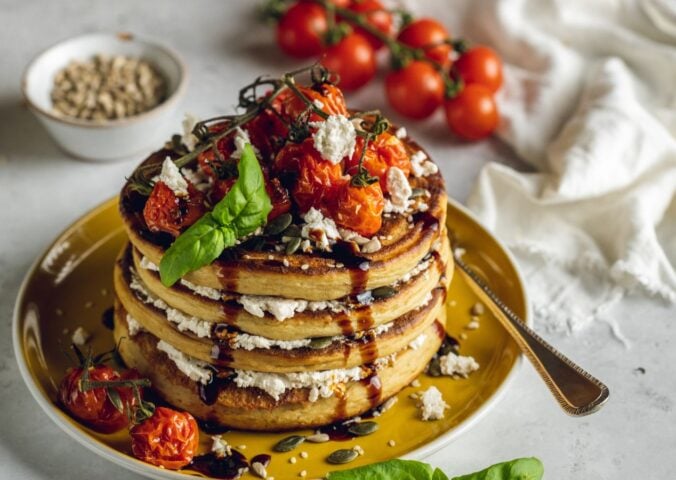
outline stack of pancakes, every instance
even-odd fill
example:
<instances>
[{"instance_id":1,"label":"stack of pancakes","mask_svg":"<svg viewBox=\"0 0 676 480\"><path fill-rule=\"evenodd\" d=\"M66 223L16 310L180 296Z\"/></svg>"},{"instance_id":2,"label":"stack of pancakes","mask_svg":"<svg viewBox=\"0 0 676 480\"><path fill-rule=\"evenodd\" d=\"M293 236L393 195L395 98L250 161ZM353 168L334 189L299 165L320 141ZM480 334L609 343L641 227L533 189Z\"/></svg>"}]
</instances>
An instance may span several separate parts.
<instances>
[{"instance_id":1,"label":"stack of pancakes","mask_svg":"<svg viewBox=\"0 0 676 480\"><path fill-rule=\"evenodd\" d=\"M445 338L445 293L452 274L452 257L445 227L447 199L442 178L435 168L430 175L410 178L411 187L426 191L405 214L385 214L378 237L383 247L372 253L361 253L358 246L347 240L334 244L331 252L287 253L283 251L247 249L249 242L228 250L216 262L190 273L170 288L162 284L156 267L172 240L148 231L142 217L142 203L127 184L121 194L120 209L130 241L121 253L115 269L115 334L124 362L152 380L153 388L166 402L187 411L199 419L234 428L253 430L280 430L320 426L363 414L399 392L422 372ZM145 162L158 162L169 153L159 150ZM406 142L412 154L421 150L413 143Z\"/></svg>"}]
</instances>

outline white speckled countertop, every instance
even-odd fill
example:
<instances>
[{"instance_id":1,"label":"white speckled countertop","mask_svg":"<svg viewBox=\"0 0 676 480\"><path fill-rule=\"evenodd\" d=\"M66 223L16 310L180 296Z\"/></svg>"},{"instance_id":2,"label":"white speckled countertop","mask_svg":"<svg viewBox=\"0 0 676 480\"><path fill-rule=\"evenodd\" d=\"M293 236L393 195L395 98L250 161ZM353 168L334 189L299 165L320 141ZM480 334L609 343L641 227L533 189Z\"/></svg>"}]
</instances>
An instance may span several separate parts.
<instances>
[{"instance_id":1,"label":"white speckled countertop","mask_svg":"<svg viewBox=\"0 0 676 480\"><path fill-rule=\"evenodd\" d=\"M231 109L238 88L257 74L282 72L293 65L272 46L271 30L255 23L253 1L179 1L158 0L105 2L97 0L30 1L0 0L1 34L0 113L0 479L139 478L89 452L61 432L38 407L20 377L11 346L10 328L13 305L21 280L34 259L63 228L92 207L116 194L125 176L140 158L109 164L82 163L68 158L57 149L31 114L22 105L19 90L20 76L26 64L36 53L60 39L88 31L128 31L154 37L175 47L189 64L191 79L183 109L204 117ZM545 336L611 387L611 400L601 412L579 420L563 415L530 365L525 363L502 402L462 438L429 458L430 462L451 474L466 473L494 462L520 456L538 456L544 461L547 479L671 479L676 465L676 376L672 370L676 359L676 310L627 298L618 323L631 345L625 348L603 324L572 337ZM463 201L480 167L490 160L518 165L504 145L493 141L475 145L458 145L448 138L441 117L426 123L407 123L410 132L429 150L444 172L450 194ZM457 12L448 1L426 1L418 8L426 14L440 18L456 33ZM363 106L384 105L381 85L376 83L350 99L352 105Z\"/></svg>"}]
</instances>

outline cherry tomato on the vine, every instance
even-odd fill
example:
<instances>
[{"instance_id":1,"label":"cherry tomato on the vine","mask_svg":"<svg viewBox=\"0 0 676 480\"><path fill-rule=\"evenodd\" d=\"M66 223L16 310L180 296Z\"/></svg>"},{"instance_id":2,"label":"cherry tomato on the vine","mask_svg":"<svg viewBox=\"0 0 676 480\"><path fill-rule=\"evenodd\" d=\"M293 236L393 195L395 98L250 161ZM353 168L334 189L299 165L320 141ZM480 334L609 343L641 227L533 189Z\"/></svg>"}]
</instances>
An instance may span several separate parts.
<instances>
[{"instance_id":1,"label":"cherry tomato on the vine","mask_svg":"<svg viewBox=\"0 0 676 480\"><path fill-rule=\"evenodd\" d=\"M112 403L106 388L102 387L83 391L81 384L82 376L85 371L81 368L74 368L69 370L59 385L58 393L60 404L74 417L98 432L105 433L112 433L127 427L129 420L128 414L136 404L136 399L132 387L109 387L118 393L123 407L122 412ZM89 368L89 378L93 381L102 382L122 380L126 378L110 367L103 365L97 365Z\"/></svg>"},{"instance_id":2,"label":"cherry tomato on the vine","mask_svg":"<svg viewBox=\"0 0 676 480\"><path fill-rule=\"evenodd\" d=\"M298 158L299 168L296 183L292 191L292 196L301 212L306 212L312 207L320 209L328 204L335 196L338 187L344 180L341 164L334 164L329 161L322 159L320 154L311 147L312 138L304 142L303 154Z\"/></svg>"},{"instance_id":3,"label":"cherry tomato on the vine","mask_svg":"<svg viewBox=\"0 0 676 480\"><path fill-rule=\"evenodd\" d=\"M379 0L353 0L349 6L349 9L357 13L364 14L367 22L387 36L391 36L393 29L393 19L392 15L382 4ZM384 44L380 39L362 28L356 26L355 31L363 35L375 50L379 50Z\"/></svg>"},{"instance_id":4,"label":"cherry tomato on the vine","mask_svg":"<svg viewBox=\"0 0 676 480\"><path fill-rule=\"evenodd\" d=\"M151 464L174 470L182 468L191 462L199 446L199 431L197 423L193 416L187 412L181 412L165 407L157 407L152 417L135 426L131 429L132 451L136 458Z\"/></svg>"},{"instance_id":5,"label":"cherry tomato on the vine","mask_svg":"<svg viewBox=\"0 0 676 480\"><path fill-rule=\"evenodd\" d=\"M359 162L363 150L362 166L370 175L378 178L383 191L386 191L386 174L389 167L387 163L381 158L373 147L373 141L368 145L365 151L363 151L365 139L357 136L355 150L352 156L346 159L345 166L345 170L347 174L352 176L358 173Z\"/></svg>"},{"instance_id":6,"label":"cherry tomato on the vine","mask_svg":"<svg viewBox=\"0 0 676 480\"><path fill-rule=\"evenodd\" d=\"M327 15L323 7L313 2L299 2L290 7L284 14L277 25L277 43L285 53L298 58L307 58L319 55L323 49L322 39L328 28Z\"/></svg>"},{"instance_id":7,"label":"cherry tomato on the vine","mask_svg":"<svg viewBox=\"0 0 676 480\"><path fill-rule=\"evenodd\" d=\"M402 115L416 119L422 119L431 115L442 104L444 91L444 82L441 76L432 65L425 61L413 61L402 69L390 72L386 78L385 83L387 98L392 107Z\"/></svg>"},{"instance_id":8,"label":"cherry tomato on the vine","mask_svg":"<svg viewBox=\"0 0 676 480\"><path fill-rule=\"evenodd\" d=\"M348 113L344 96L341 90L334 85L327 83L312 87L298 87L298 90L316 105L321 105L320 109L325 113L329 115L346 115ZM295 121L302 113L308 109L307 104L293 92L286 91L282 99L281 112L282 116L289 122ZM309 118L310 121L319 121L323 120L319 115L312 113Z\"/></svg>"},{"instance_id":9,"label":"cherry tomato on the vine","mask_svg":"<svg viewBox=\"0 0 676 480\"><path fill-rule=\"evenodd\" d=\"M465 84L480 84L488 88L491 92L495 92L501 87L503 79L502 68L502 62L496 53L488 47L484 46L476 46L471 48L461 55L455 62L453 68L454 72L460 76Z\"/></svg>"},{"instance_id":10,"label":"cherry tomato on the vine","mask_svg":"<svg viewBox=\"0 0 676 480\"><path fill-rule=\"evenodd\" d=\"M324 53L320 61L328 70L338 75L339 79L338 86L347 91L355 90L363 86L367 83L375 76L376 70L376 61L374 49L365 37L358 33L351 33L346 36L336 44L328 47Z\"/></svg>"},{"instance_id":11,"label":"cherry tomato on the vine","mask_svg":"<svg viewBox=\"0 0 676 480\"><path fill-rule=\"evenodd\" d=\"M492 93L488 88L478 84L469 84L464 87L458 96L446 101L445 108L446 119L450 129L461 138L472 140L478 140L491 134L497 126L499 121L499 115L496 103Z\"/></svg>"},{"instance_id":12,"label":"cherry tomato on the vine","mask_svg":"<svg viewBox=\"0 0 676 480\"><path fill-rule=\"evenodd\" d=\"M354 186L347 180L342 185L338 192L335 203L330 212L337 225L354 231L364 236L370 237L379 231L382 225L382 215L384 207L384 199L382 190L378 182L365 186Z\"/></svg>"},{"instance_id":13,"label":"cherry tomato on the vine","mask_svg":"<svg viewBox=\"0 0 676 480\"><path fill-rule=\"evenodd\" d=\"M426 57L447 69L451 63L450 54L453 48L447 42L450 38L449 32L442 24L435 20L427 18L423 18L412 22L408 25L399 33L398 40L406 45L415 48L420 48L424 50Z\"/></svg>"}]
</instances>

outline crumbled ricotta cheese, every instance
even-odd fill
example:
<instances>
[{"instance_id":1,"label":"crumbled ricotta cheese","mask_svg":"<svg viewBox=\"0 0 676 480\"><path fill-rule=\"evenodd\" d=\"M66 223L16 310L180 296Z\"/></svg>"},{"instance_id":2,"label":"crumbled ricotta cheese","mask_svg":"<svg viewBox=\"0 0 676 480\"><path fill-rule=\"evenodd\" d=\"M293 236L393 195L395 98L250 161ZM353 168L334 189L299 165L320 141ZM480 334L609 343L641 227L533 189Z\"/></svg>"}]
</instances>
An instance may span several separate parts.
<instances>
[{"instance_id":1,"label":"crumbled ricotta cheese","mask_svg":"<svg viewBox=\"0 0 676 480\"><path fill-rule=\"evenodd\" d=\"M168 156L164 161L162 165L161 173L152 179L155 182L162 182L173 191L176 196L188 196L188 184L176 165Z\"/></svg>"},{"instance_id":2,"label":"crumbled ricotta cheese","mask_svg":"<svg viewBox=\"0 0 676 480\"><path fill-rule=\"evenodd\" d=\"M234 382L240 388L256 387L269 394L273 399L278 400L288 390L310 388L309 399L312 403L320 398L327 398L334 395L333 385L360 380L370 373L358 366L347 369L337 369L321 371L310 371L286 373L274 373L243 370L235 370L236 375ZM377 359L374 363L376 370L394 361L395 354L390 356Z\"/></svg>"},{"instance_id":3,"label":"crumbled ricotta cheese","mask_svg":"<svg viewBox=\"0 0 676 480\"><path fill-rule=\"evenodd\" d=\"M320 109L323 109L325 104L318 99L314 99L313 102L314 106Z\"/></svg>"},{"instance_id":4,"label":"crumbled ricotta cheese","mask_svg":"<svg viewBox=\"0 0 676 480\"><path fill-rule=\"evenodd\" d=\"M163 340L160 340L157 344L157 349L167 354L167 355L174 363L179 370L189 378L194 381L204 384L210 383L213 373L206 362L200 361L188 356Z\"/></svg>"},{"instance_id":5,"label":"crumbled ricotta cheese","mask_svg":"<svg viewBox=\"0 0 676 480\"><path fill-rule=\"evenodd\" d=\"M432 258L427 258L429 259L424 259L420 262L411 270L402 276L394 285L395 286L402 284L407 283L413 278L424 272L429 268L432 263Z\"/></svg>"},{"instance_id":6,"label":"crumbled ricotta cheese","mask_svg":"<svg viewBox=\"0 0 676 480\"><path fill-rule=\"evenodd\" d=\"M212 440L212 444L211 451L218 457L222 457L231 455L232 451L230 446L227 441L224 440L221 435L211 436Z\"/></svg>"},{"instance_id":7,"label":"crumbled ricotta cheese","mask_svg":"<svg viewBox=\"0 0 676 480\"><path fill-rule=\"evenodd\" d=\"M356 145L356 131L354 126L346 116L342 115L330 115L325 121L317 122L310 122L310 126L317 129L312 136L315 149L321 154L324 159L329 161L334 164L340 163L343 158L352 156Z\"/></svg>"},{"instance_id":8,"label":"crumbled ricotta cheese","mask_svg":"<svg viewBox=\"0 0 676 480\"><path fill-rule=\"evenodd\" d=\"M443 375L466 378L470 374L480 368L480 366L472 356L463 356L457 355L451 352L450 354L444 355L439 358L440 370Z\"/></svg>"},{"instance_id":9,"label":"crumbled ricotta cheese","mask_svg":"<svg viewBox=\"0 0 676 480\"><path fill-rule=\"evenodd\" d=\"M412 172L415 177L422 177L437 173L438 169L437 165L430 161L425 153L421 149L412 155L410 159Z\"/></svg>"},{"instance_id":10,"label":"crumbled ricotta cheese","mask_svg":"<svg viewBox=\"0 0 676 480\"><path fill-rule=\"evenodd\" d=\"M324 216L321 211L312 207L303 216L304 224L301 229L301 236L305 239L312 240L320 250L330 251L332 245L336 240L341 238L340 234L334 221L330 218Z\"/></svg>"},{"instance_id":11,"label":"crumbled ricotta cheese","mask_svg":"<svg viewBox=\"0 0 676 480\"><path fill-rule=\"evenodd\" d=\"M222 297L222 292L214 288L197 285L193 283L183 279L181 279L180 282L185 287L201 296L214 300L220 300Z\"/></svg>"},{"instance_id":12,"label":"crumbled ricotta cheese","mask_svg":"<svg viewBox=\"0 0 676 480\"><path fill-rule=\"evenodd\" d=\"M197 190L204 192L210 189L213 182L213 178L205 174L200 168L194 169L195 170L185 167L180 170L185 179L194 185Z\"/></svg>"},{"instance_id":13,"label":"crumbled ricotta cheese","mask_svg":"<svg viewBox=\"0 0 676 480\"><path fill-rule=\"evenodd\" d=\"M237 301L241 304L246 311L257 317L264 317L266 311L271 313L277 320L282 321L293 316L298 311L306 310L308 301L300 299L288 299L280 297L253 295L241 295Z\"/></svg>"},{"instance_id":14,"label":"crumbled ricotta cheese","mask_svg":"<svg viewBox=\"0 0 676 480\"><path fill-rule=\"evenodd\" d=\"M182 122L183 133L181 139L182 143L187 147L188 151L194 150L199 140L192 132L199 120L197 117L189 113L186 113Z\"/></svg>"},{"instance_id":15,"label":"crumbled ricotta cheese","mask_svg":"<svg viewBox=\"0 0 676 480\"><path fill-rule=\"evenodd\" d=\"M150 293L146 287L135 272L131 271L132 276L130 284L130 288L138 293L137 298L147 304L149 304L165 312L167 320L175 324L177 329L182 332L189 331L201 338L207 338L211 337L212 324L205 320L195 317L187 315L179 310L170 307L166 302Z\"/></svg>"},{"instance_id":16,"label":"crumbled ricotta cheese","mask_svg":"<svg viewBox=\"0 0 676 480\"><path fill-rule=\"evenodd\" d=\"M159 267L151 261L145 256L144 255L141 259L140 264L141 268L152 271L159 272Z\"/></svg>"},{"instance_id":17,"label":"crumbled ricotta cheese","mask_svg":"<svg viewBox=\"0 0 676 480\"><path fill-rule=\"evenodd\" d=\"M408 347L413 350L417 350L422 347L426 340L427 336L425 333L422 333L413 340L408 344Z\"/></svg>"},{"instance_id":18,"label":"crumbled ricotta cheese","mask_svg":"<svg viewBox=\"0 0 676 480\"><path fill-rule=\"evenodd\" d=\"M285 350L291 350L308 346L311 342L311 339L287 340L277 340L259 336L242 333L238 333L234 340L234 348L248 350L248 351L256 349L268 349L275 347Z\"/></svg>"},{"instance_id":19,"label":"crumbled ricotta cheese","mask_svg":"<svg viewBox=\"0 0 676 480\"><path fill-rule=\"evenodd\" d=\"M366 253L374 253L380 250L382 247L380 240L376 237L374 237L371 239L365 244L361 247L361 252Z\"/></svg>"},{"instance_id":20,"label":"crumbled ricotta cheese","mask_svg":"<svg viewBox=\"0 0 676 480\"><path fill-rule=\"evenodd\" d=\"M392 212L402 213L406 211L410 203L409 199L412 193L412 190L405 173L397 167L392 167L388 169L386 180L387 180L387 186L390 197L391 209Z\"/></svg>"},{"instance_id":21,"label":"crumbled ricotta cheese","mask_svg":"<svg viewBox=\"0 0 676 480\"><path fill-rule=\"evenodd\" d=\"M353 242L360 246L361 246L369 242L369 239L360 235L358 233L348 229L338 228L338 233L339 231L340 236L344 241Z\"/></svg>"},{"instance_id":22,"label":"crumbled ricotta cheese","mask_svg":"<svg viewBox=\"0 0 676 480\"><path fill-rule=\"evenodd\" d=\"M236 128L234 139L235 150L232 154L232 157L236 159L240 159L246 144L251 144L250 138L247 132L239 127ZM260 158L260 153L256 147L252 145L253 150L256 156Z\"/></svg>"},{"instance_id":23,"label":"crumbled ricotta cheese","mask_svg":"<svg viewBox=\"0 0 676 480\"><path fill-rule=\"evenodd\" d=\"M129 335L133 337L134 336L139 332L144 330L141 324L134 318L131 315L127 314L126 316L127 328Z\"/></svg>"},{"instance_id":24,"label":"crumbled ricotta cheese","mask_svg":"<svg viewBox=\"0 0 676 480\"><path fill-rule=\"evenodd\" d=\"M443 399L441 392L436 387L432 386L421 394L419 407L421 411L421 418L425 421L436 420L444 418L444 412L448 407L448 406Z\"/></svg>"},{"instance_id":25,"label":"crumbled ricotta cheese","mask_svg":"<svg viewBox=\"0 0 676 480\"><path fill-rule=\"evenodd\" d=\"M408 136L407 131L405 127L401 127L396 130L395 135L398 139L403 139L407 137Z\"/></svg>"},{"instance_id":26,"label":"crumbled ricotta cheese","mask_svg":"<svg viewBox=\"0 0 676 480\"><path fill-rule=\"evenodd\" d=\"M71 338L72 343L80 347L85 345L89 340L91 338L91 334L87 331L80 325L74 332Z\"/></svg>"}]
</instances>

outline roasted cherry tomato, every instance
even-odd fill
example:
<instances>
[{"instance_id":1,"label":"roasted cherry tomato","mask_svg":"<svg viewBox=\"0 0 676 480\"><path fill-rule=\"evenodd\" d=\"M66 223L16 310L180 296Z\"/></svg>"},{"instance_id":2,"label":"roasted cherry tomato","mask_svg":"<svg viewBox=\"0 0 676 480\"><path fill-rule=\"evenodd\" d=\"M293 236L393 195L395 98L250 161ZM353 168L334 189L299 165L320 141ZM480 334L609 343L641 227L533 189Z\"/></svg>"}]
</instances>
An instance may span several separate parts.
<instances>
[{"instance_id":1,"label":"roasted cherry tomato","mask_svg":"<svg viewBox=\"0 0 676 480\"><path fill-rule=\"evenodd\" d=\"M365 85L375 76L376 70L376 64L375 51L367 39L359 33L351 33L346 36L336 44L327 48L320 61L328 70L336 74L339 80L338 85L343 89L350 91L355 90Z\"/></svg>"},{"instance_id":2,"label":"roasted cherry tomato","mask_svg":"<svg viewBox=\"0 0 676 480\"><path fill-rule=\"evenodd\" d=\"M225 179L221 179L214 181L212 188L209 194L209 198L210 202L214 205L224 198L227 193L232 187L237 179L234 177Z\"/></svg>"},{"instance_id":3,"label":"roasted cherry tomato","mask_svg":"<svg viewBox=\"0 0 676 480\"><path fill-rule=\"evenodd\" d=\"M402 170L408 176L411 170L411 165L410 158L402 141L394 135L388 132L385 132L378 136L371 142L371 146L375 151L380 159L389 167L396 167ZM386 187L382 189L386 192Z\"/></svg>"},{"instance_id":4,"label":"roasted cherry tomato","mask_svg":"<svg viewBox=\"0 0 676 480\"><path fill-rule=\"evenodd\" d=\"M300 156L288 161L291 165L298 163L298 176L292 192L292 196L301 212L306 212L312 207L320 209L331 201L335 197L338 187L344 181L342 164L335 164L323 159L313 146L312 139L307 139L302 144L302 148L294 150L297 156L300 151Z\"/></svg>"},{"instance_id":5,"label":"roasted cherry tomato","mask_svg":"<svg viewBox=\"0 0 676 480\"><path fill-rule=\"evenodd\" d=\"M322 39L328 28L327 15L323 7L315 3L309 2L299 2L290 7L281 18L277 27L277 43L285 53L298 58L307 58L319 55L323 51Z\"/></svg>"},{"instance_id":6,"label":"roasted cherry tomato","mask_svg":"<svg viewBox=\"0 0 676 480\"><path fill-rule=\"evenodd\" d=\"M272 204L272 209L268 215L267 220L270 221L281 215L290 211L291 207L291 201L288 190L283 186L278 178L273 178L271 179L267 179L265 187Z\"/></svg>"},{"instance_id":7,"label":"roasted cherry tomato","mask_svg":"<svg viewBox=\"0 0 676 480\"><path fill-rule=\"evenodd\" d=\"M383 191L386 191L386 174L389 167L379 155L371 142L366 149L362 161L362 165L370 175L378 178ZM361 156L364 145L364 139L357 136L355 150L352 156L346 160L345 170L348 175L352 176L358 173L359 160Z\"/></svg>"},{"instance_id":8,"label":"roasted cherry tomato","mask_svg":"<svg viewBox=\"0 0 676 480\"><path fill-rule=\"evenodd\" d=\"M447 42L450 38L449 32L443 25L435 20L427 18L423 18L413 22L408 25L399 33L398 38L399 41L413 48L422 48L426 56L444 68L448 68L452 62L450 56L452 48Z\"/></svg>"},{"instance_id":9,"label":"roasted cherry tomato","mask_svg":"<svg viewBox=\"0 0 676 480\"><path fill-rule=\"evenodd\" d=\"M95 388L87 391L82 390L81 381L84 370L80 368L74 368L69 370L59 385L58 393L59 401L72 416L98 432L105 433L112 433L127 427L129 423L128 413L136 406L136 400L132 387L107 387L118 392L123 408L121 412L111 401L106 387ZM88 369L90 381L105 382L123 380L131 377L124 377L110 367L103 365L96 365Z\"/></svg>"},{"instance_id":10,"label":"roasted cherry tomato","mask_svg":"<svg viewBox=\"0 0 676 480\"><path fill-rule=\"evenodd\" d=\"M186 466L191 462L199 446L199 432L197 423L192 415L186 412L181 412L165 407L157 407L152 417L135 426L131 429L132 451L136 458L151 464L169 469L176 470Z\"/></svg>"},{"instance_id":11,"label":"roasted cherry tomato","mask_svg":"<svg viewBox=\"0 0 676 480\"><path fill-rule=\"evenodd\" d=\"M284 139L288 133L288 129L276 114L268 110L264 110L244 127L250 138L252 145L257 148L260 153L260 160L265 164L269 164L283 144Z\"/></svg>"},{"instance_id":12,"label":"roasted cherry tomato","mask_svg":"<svg viewBox=\"0 0 676 480\"><path fill-rule=\"evenodd\" d=\"M360 14L364 14L367 22L387 36L391 36L393 31L393 19L392 15L382 4L379 0L353 0L348 8ZM380 49L384 45L380 39L358 26L355 31L363 35L368 40L372 47L376 50Z\"/></svg>"},{"instance_id":13,"label":"roasted cherry tomato","mask_svg":"<svg viewBox=\"0 0 676 480\"><path fill-rule=\"evenodd\" d=\"M328 213L340 227L352 230L366 237L370 237L378 232L382 225L382 215L384 207L384 198L379 182L366 186L354 186L348 181L342 184L339 190L332 209Z\"/></svg>"},{"instance_id":14,"label":"roasted cherry tomato","mask_svg":"<svg viewBox=\"0 0 676 480\"><path fill-rule=\"evenodd\" d=\"M503 79L502 68L502 63L499 57L493 50L485 46L477 46L471 48L462 54L455 62L453 68L455 73L461 77L465 84L471 84L475 83L483 85L492 92L496 92L501 87Z\"/></svg>"},{"instance_id":15,"label":"roasted cherry tomato","mask_svg":"<svg viewBox=\"0 0 676 480\"><path fill-rule=\"evenodd\" d=\"M443 100L444 84L442 77L433 66L424 61L413 61L402 69L394 71L388 74L385 81L386 93L390 105L401 114L414 119L422 119L431 115L441 104Z\"/></svg>"},{"instance_id":16,"label":"roasted cherry tomato","mask_svg":"<svg viewBox=\"0 0 676 480\"><path fill-rule=\"evenodd\" d=\"M153 232L166 232L176 237L185 229L193 224L205 214L204 201L204 194L197 189L188 181L188 195L184 197L178 197L164 182L156 182L144 208L143 213L146 224L149 230Z\"/></svg>"},{"instance_id":17,"label":"roasted cherry tomato","mask_svg":"<svg viewBox=\"0 0 676 480\"><path fill-rule=\"evenodd\" d=\"M320 109L327 114L332 115L347 115L348 113L344 96L341 90L333 84L325 83L314 87L298 87L299 91L303 93L308 99L317 105L321 105ZM291 91L286 91L281 104L282 115L289 121L294 121L304 112L308 109L308 105ZM322 121L321 117L313 113L310 116L310 121Z\"/></svg>"},{"instance_id":18,"label":"roasted cherry tomato","mask_svg":"<svg viewBox=\"0 0 676 480\"><path fill-rule=\"evenodd\" d=\"M445 102L445 111L447 122L451 130L460 137L471 140L478 140L491 134L497 126L499 121L499 113L492 92L487 88L478 84L469 84L464 87L458 96Z\"/></svg>"}]
</instances>

